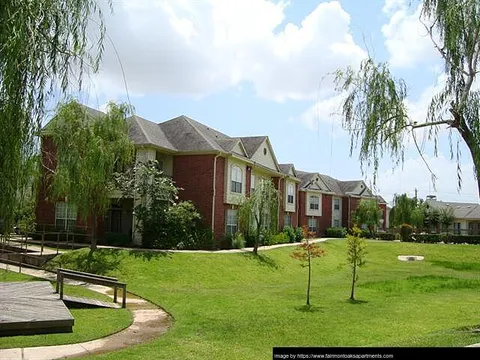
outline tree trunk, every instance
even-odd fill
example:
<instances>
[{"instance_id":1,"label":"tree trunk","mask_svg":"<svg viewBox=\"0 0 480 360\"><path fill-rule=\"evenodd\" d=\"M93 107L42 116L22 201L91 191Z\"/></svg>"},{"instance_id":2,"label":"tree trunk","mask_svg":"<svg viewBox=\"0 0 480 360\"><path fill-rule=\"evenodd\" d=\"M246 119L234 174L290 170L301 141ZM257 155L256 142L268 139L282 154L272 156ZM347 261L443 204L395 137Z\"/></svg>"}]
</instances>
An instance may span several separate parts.
<instances>
[{"instance_id":1,"label":"tree trunk","mask_svg":"<svg viewBox=\"0 0 480 360\"><path fill-rule=\"evenodd\" d=\"M91 250L92 251L96 250L97 246L97 216L95 215L93 215L93 226L92 231L91 248L90 246Z\"/></svg>"},{"instance_id":2,"label":"tree trunk","mask_svg":"<svg viewBox=\"0 0 480 360\"><path fill-rule=\"evenodd\" d=\"M350 300L355 300L354 296L354 292L356 279L356 264L354 261L353 268L352 286L351 291Z\"/></svg>"},{"instance_id":3,"label":"tree trunk","mask_svg":"<svg viewBox=\"0 0 480 360\"><path fill-rule=\"evenodd\" d=\"M478 145L470 129L468 129L466 125L457 127L457 128L470 151L471 154L477 181L477 186L479 197L480 195L480 154L477 153ZM460 115L455 120L460 124Z\"/></svg>"},{"instance_id":4,"label":"tree trunk","mask_svg":"<svg viewBox=\"0 0 480 360\"><path fill-rule=\"evenodd\" d=\"M307 294L307 300L306 302L307 306L310 306L310 294L311 276L311 257L309 252L308 261L308 277Z\"/></svg>"}]
</instances>

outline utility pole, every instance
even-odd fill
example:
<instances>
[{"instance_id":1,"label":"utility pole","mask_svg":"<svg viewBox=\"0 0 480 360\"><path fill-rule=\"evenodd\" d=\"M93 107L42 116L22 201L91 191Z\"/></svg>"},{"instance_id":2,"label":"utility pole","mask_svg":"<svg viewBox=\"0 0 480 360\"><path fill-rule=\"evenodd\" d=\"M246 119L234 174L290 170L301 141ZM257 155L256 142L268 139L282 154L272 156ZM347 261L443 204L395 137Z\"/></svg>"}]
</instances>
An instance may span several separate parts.
<instances>
[{"instance_id":1,"label":"utility pole","mask_svg":"<svg viewBox=\"0 0 480 360\"><path fill-rule=\"evenodd\" d=\"M415 188L415 200L417 200L417 196L418 190L419 189Z\"/></svg>"}]
</instances>

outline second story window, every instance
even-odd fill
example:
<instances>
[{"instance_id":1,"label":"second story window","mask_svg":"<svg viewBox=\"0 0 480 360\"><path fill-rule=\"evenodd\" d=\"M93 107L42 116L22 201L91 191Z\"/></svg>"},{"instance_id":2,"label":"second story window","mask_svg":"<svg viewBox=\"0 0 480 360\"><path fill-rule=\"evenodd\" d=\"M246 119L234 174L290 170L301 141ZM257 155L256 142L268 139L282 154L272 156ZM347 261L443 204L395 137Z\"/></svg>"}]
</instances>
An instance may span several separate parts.
<instances>
[{"instance_id":1,"label":"second story window","mask_svg":"<svg viewBox=\"0 0 480 360\"><path fill-rule=\"evenodd\" d=\"M310 206L310 210L319 210L319 197L317 196L312 195L311 197L310 195L309 202Z\"/></svg>"},{"instance_id":2,"label":"second story window","mask_svg":"<svg viewBox=\"0 0 480 360\"><path fill-rule=\"evenodd\" d=\"M241 168L236 165L233 165L231 169L231 192L241 194L242 192L242 186L243 174Z\"/></svg>"},{"instance_id":3,"label":"second story window","mask_svg":"<svg viewBox=\"0 0 480 360\"><path fill-rule=\"evenodd\" d=\"M294 202L294 185L292 184L288 184L287 191L287 203L289 204L293 204Z\"/></svg>"},{"instance_id":4,"label":"second story window","mask_svg":"<svg viewBox=\"0 0 480 360\"><path fill-rule=\"evenodd\" d=\"M334 199L334 210L340 210L340 199Z\"/></svg>"}]
</instances>

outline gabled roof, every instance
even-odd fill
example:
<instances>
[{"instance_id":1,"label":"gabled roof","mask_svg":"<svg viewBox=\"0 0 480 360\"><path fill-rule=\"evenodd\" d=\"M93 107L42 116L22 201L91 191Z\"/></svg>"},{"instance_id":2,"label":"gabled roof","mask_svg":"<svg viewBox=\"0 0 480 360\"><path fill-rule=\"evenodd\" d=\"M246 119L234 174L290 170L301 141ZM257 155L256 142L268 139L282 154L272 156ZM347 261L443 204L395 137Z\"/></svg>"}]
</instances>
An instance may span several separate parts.
<instances>
[{"instance_id":1,"label":"gabled roof","mask_svg":"<svg viewBox=\"0 0 480 360\"><path fill-rule=\"evenodd\" d=\"M174 145L177 150L182 151L225 151L221 145L216 141L219 139L228 139L228 136L206 126L186 116L183 115L156 125L161 128L161 129L170 143Z\"/></svg>"},{"instance_id":2,"label":"gabled roof","mask_svg":"<svg viewBox=\"0 0 480 360\"><path fill-rule=\"evenodd\" d=\"M480 219L480 205L475 203L446 202L430 199L428 199L424 202L429 206L440 209L441 208L453 208L453 214L456 219L464 219L468 220L469 219L473 220Z\"/></svg>"},{"instance_id":3,"label":"gabled roof","mask_svg":"<svg viewBox=\"0 0 480 360\"><path fill-rule=\"evenodd\" d=\"M255 136L251 137L241 137L239 138L242 142L249 158L253 156L259 148L263 142L267 139L267 136Z\"/></svg>"},{"instance_id":4,"label":"gabled roof","mask_svg":"<svg viewBox=\"0 0 480 360\"><path fill-rule=\"evenodd\" d=\"M290 164L279 164L279 168L282 173L288 175L292 176L291 174L296 177L297 177L297 173L293 164L289 163Z\"/></svg>"},{"instance_id":5,"label":"gabled roof","mask_svg":"<svg viewBox=\"0 0 480 360\"><path fill-rule=\"evenodd\" d=\"M107 115L105 113L101 111L82 104L78 104L85 110L87 117L95 118ZM55 116L46 123L41 130L41 133L47 131L47 133L49 129L53 123L56 117Z\"/></svg>"},{"instance_id":6,"label":"gabled roof","mask_svg":"<svg viewBox=\"0 0 480 360\"><path fill-rule=\"evenodd\" d=\"M301 181L300 185L300 189L307 190L316 190L328 192L333 192L324 182L322 178L319 173L313 173L301 171L297 170L297 176Z\"/></svg>"},{"instance_id":7,"label":"gabled roof","mask_svg":"<svg viewBox=\"0 0 480 360\"><path fill-rule=\"evenodd\" d=\"M339 181L327 175L321 174L320 175L323 181L331 190L333 192L337 195L344 195L344 194L339 185Z\"/></svg>"},{"instance_id":8,"label":"gabled roof","mask_svg":"<svg viewBox=\"0 0 480 360\"><path fill-rule=\"evenodd\" d=\"M129 134L131 139L135 144L140 145L152 145L173 151L177 150L169 140L160 127L156 124L140 117L136 115L129 117L129 119L131 122L130 132Z\"/></svg>"}]
</instances>

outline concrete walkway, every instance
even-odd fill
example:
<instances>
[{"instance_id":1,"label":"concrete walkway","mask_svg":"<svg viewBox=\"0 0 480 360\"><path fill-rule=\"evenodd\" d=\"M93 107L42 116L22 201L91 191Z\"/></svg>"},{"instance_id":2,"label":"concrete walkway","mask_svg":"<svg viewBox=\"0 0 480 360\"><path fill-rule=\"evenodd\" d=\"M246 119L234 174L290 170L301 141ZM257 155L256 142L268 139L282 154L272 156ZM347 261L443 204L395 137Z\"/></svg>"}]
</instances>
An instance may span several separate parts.
<instances>
[{"instance_id":1,"label":"concrete walkway","mask_svg":"<svg viewBox=\"0 0 480 360\"><path fill-rule=\"evenodd\" d=\"M172 318L166 312L143 299L127 294L127 308L132 312L133 318L132 324L127 328L119 332L103 338L81 343L63 345L39 347L0 349L0 359L5 360L46 360L73 357L108 352L135 345L152 340L166 332L172 323ZM22 273L28 275L52 281L56 279L56 274L47 271L22 268ZM92 285L75 281L68 281L64 281L73 285L81 285L111 297L108 293L111 289L107 287L98 285ZM18 266L0 264L0 269L6 269L10 271L20 272Z\"/></svg>"}]
</instances>

